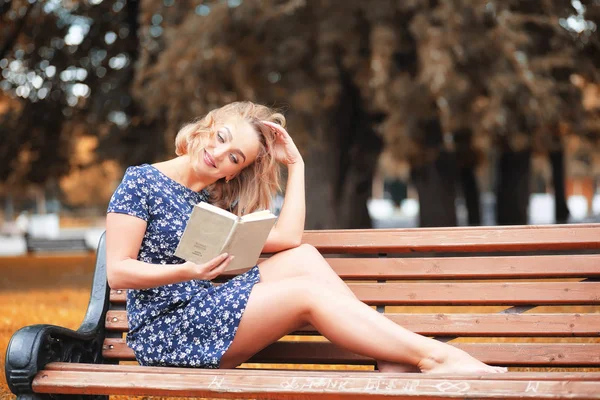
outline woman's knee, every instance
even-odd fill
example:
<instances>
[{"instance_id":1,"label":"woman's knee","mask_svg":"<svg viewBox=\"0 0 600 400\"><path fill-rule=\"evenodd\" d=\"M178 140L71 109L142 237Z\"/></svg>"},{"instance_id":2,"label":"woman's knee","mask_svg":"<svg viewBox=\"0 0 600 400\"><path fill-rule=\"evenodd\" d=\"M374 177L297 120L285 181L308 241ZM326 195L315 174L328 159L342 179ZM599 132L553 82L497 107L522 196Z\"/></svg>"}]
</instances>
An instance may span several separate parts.
<instances>
[{"instance_id":1,"label":"woman's knee","mask_svg":"<svg viewBox=\"0 0 600 400\"><path fill-rule=\"evenodd\" d=\"M271 259L259 265L261 272L261 277L264 277L264 281L273 281L277 280L304 277L313 279L329 281L335 273L328 264L315 247L307 244L302 244L299 247L281 252L276 255Z\"/></svg>"},{"instance_id":2,"label":"woman's knee","mask_svg":"<svg viewBox=\"0 0 600 400\"><path fill-rule=\"evenodd\" d=\"M292 253L296 256L302 257L303 259L308 258L323 258L317 249L313 246L309 244L304 243L299 246L289 250L288 251Z\"/></svg>"},{"instance_id":3,"label":"woman's knee","mask_svg":"<svg viewBox=\"0 0 600 400\"><path fill-rule=\"evenodd\" d=\"M321 254L314 246L307 244L303 244L296 248L296 255L299 259L303 261L302 264L306 267L310 268L314 268L316 271L331 270L329 265Z\"/></svg>"}]
</instances>

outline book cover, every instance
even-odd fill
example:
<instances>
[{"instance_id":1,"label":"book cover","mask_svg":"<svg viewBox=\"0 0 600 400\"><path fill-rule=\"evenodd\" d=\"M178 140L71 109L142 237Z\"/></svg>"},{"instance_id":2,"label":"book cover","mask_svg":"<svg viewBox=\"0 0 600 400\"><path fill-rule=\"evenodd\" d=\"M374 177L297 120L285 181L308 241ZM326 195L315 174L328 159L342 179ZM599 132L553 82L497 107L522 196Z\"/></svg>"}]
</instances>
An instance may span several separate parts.
<instances>
[{"instance_id":1,"label":"book cover","mask_svg":"<svg viewBox=\"0 0 600 400\"><path fill-rule=\"evenodd\" d=\"M199 264L205 263L225 252L236 257L227 266L226 270L235 270L249 268L255 265L261 253L263 247L277 217L268 210L260 211L239 217L234 214L204 202L200 202L194 207L175 253L180 258Z\"/></svg>"}]
</instances>

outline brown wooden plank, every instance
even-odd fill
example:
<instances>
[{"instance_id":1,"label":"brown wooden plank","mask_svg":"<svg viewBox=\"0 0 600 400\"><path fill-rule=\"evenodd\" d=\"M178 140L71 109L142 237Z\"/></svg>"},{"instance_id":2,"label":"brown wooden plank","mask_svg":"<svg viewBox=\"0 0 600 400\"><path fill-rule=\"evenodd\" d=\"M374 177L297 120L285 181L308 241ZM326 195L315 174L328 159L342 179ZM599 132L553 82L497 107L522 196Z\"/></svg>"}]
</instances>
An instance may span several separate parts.
<instances>
[{"instance_id":1,"label":"brown wooden plank","mask_svg":"<svg viewBox=\"0 0 600 400\"><path fill-rule=\"evenodd\" d=\"M596 336L600 335L600 313L590 314L454 314L410 314L390 313L385 315L393 321L412 331L423 335L440 336ZM106 316L106 329L123 332L128 330L126 311L109 311ZM294 334L306 334L315 333L315 329L311 326L307 326Z\"/></svg>"},{"instance_id":2,"label":"brown wooden plank","mask_svg":"<svg viewBox=\"0 0 600 400\"><path fill-rule=\"evenodd\" d=\"M193 375L200 370L196 368L166 367L152 367L136 365L110 364L86 364L62 362L55 362L46 365L43 370L62 371L87 372L95 373L101 372L136 373L158 374L171 373ZM541 372L521 371L519 372L509 372L502 374L467 375L453 374L447 378L452 380L467 379L502 380L541 380L600 381L600 372ZM259 376L288 376L291 371L278 369L251 369L252 374ZM218 374L229 375L239 375L244 376L249 369L243 368L234 369L221 369ZM318 377L326 377L337 376L338 372L330 370L319 370ZM344 372L344 376L360 376L373 371L353 371L349 370ZM421 374L418 378L422 380L431 379L439 379L440 374ZM414 373L394 373L394 377L414 377ZM304 372L296 372L302 374Z\"/></svg>"},{"instance_id":3,"label":"brown wooden plank","mask_svg":"<svg viewBox=\"0 0 600 400\"><path fill-rule=\"evenodd\" d=\"M466 351L481 360L489 364L499 365L532 366L600 366L600 343L458 343L453 345ZM286 342L280 341L259 352L250 362L265 363L283 363L300 364L304 363L345 364L369 364L373 362L369 358L345 351L328 342ZM132 350L126 346L124 339L106 339L103 348L103 356L108 359L134 360L134 356Z\"/></svg>"},{"instance_id":4,"label":"brown wooden plank","mask_svg":"<svg viewBox=\"0 0 600 400\"><path fill-rule=\"evenodd\" d=\"M587 224L589 225L535 226L522 226L509 229L502 227L436 229L417 228L386 230L331 230L305 231L302 242L316 246L322 253L394 253L417 252L476 252L566 250L600 249L600 224Z\"/></svg>"},{"instance_id":5,"label":"brown wooden plank","mask_svg":"<svg viewBox=\"0 0 600 400\"><path fill-rule=\"evenodd\" d=\"M328 258L327 261L340 277L344 279L448 279L541 278L559 278L600 277L600 255L586 255L521 256L487 257L389 258ZM226 271L220 278L229 279L247 270ZM259 262L265 261L262 257Z\"/></svg>"},{"instance_id":6,"label":"brown wooden plank","mask_svg":"<svg viewBox=\"0 0 600 400\"><path fill-rule=\"evenodd\" d=\"M594 228L598 227L598 223L587 223L581 224L575 223L577 224L555 224L551 225L547 224L539 225L517 225L495 226L468 226L462 227L453 226L447 227L405 228L391 228L375 229L379 232L400 231L414 231L416 228L427 232L442 231L454 231L459 230L463 232L488 231L500 228L504 230L522 230L523 228L530 229L546 229L551 230L555 229L574 228L581 229ZM364 228L360 229L353 229L352 231L361 233L375 230L371 228ZM321 231L334 231L332 230L318 230ZM312 232L315 230L307 230L307 232Z\"/></svg>"},{"instance_id":7,"label":"brown wooden plank","mask_svg":"<svg viewBox=\"0 0 600 400\"><path fill-rule=\"evenodd\" d=\"M556 344L505 343L461 343L454 345L488 364L501 365L543 366L554 365L587 366L600 366L600 344L568 344L564 343ZM363 363L369 359L348 352L326 342L279 342L268 347L256 355L252 361L257 362L288 362L283 360L297 357L301 360L316 363L326 362L342 364L348 360L352 363Z\"/></svg>"},{"instance_id":8,"label":"brown wooden plank","mask_svg":"<svg viewBox=\"0 0 600 400\"><path fill-rule=\"evenodd\" d=\"M365 303L374 305L383 304L397 305L404 304L440 305L445 304L463 305L532 304L600 304L600 283L590 282L524 282L508 283L504 282L484 283L398 283L390 282L383 284L357 283L350 286L354 293Z\"/></svg>"},{"instance_id":9,"label":"brown wooden plank","mask_svg":"<svg viewBox=\"0 0 600 400\"><path fill-rule=\"evenodd\" d=\"M540 381L465 379L457 380L444 377L421 380L418 373L413 377L401 378L376 372L351 376L345 373L329 373L326 379L319 373L300 373L293 371L287 374L267 376L246 371L244 375L224 374L220 371L197 371L194 375L169 373L160 376L138 372L126 374L111 372L94 373L67 371L42 371L34 378L33 387L36 392L44 393L93 394L105 395L174 396L222 398L299 399L387 399L391 397L400 398L435 398L439 399L466 398L512 399L529 398L575 398L600 399L600 382L582 381Z\"/></svg>"},{"instance_id":10,"label":"brown wooden plank","mask_svg":"<svg viewBox=\"0 0 600 400\"><path fill-rule=\"evenodd\" d=\"M447 279L544 278L600 277L600 255L587 255L519 256L489 257L388 258L331 258L327 259L333 270L343 279ZM220 278L225 279L232 278L246 270L226 271ZM266 259L261 257L259 263Z\"/></svg>"},{"instance_id":11,"label":"brown wooden plank","mask_svg":"<svg viewBox=\"0 0 600 400\"><path fill-rule=\"evenodd\" d=\"M543 305L556 304L584 304L593 305L600 304L600 282L526 282L458 283L454 282L434 283L411 282L405 283L389 282L387 283L352 283L348 285L361 301L371 305L387 304L392 305L441 305L445 304L464 305L501 305L508 304L512 305L527 304ZM125 292L111 291L111 301L122 304L125 300Z\"/></svg>"}]
</instances>

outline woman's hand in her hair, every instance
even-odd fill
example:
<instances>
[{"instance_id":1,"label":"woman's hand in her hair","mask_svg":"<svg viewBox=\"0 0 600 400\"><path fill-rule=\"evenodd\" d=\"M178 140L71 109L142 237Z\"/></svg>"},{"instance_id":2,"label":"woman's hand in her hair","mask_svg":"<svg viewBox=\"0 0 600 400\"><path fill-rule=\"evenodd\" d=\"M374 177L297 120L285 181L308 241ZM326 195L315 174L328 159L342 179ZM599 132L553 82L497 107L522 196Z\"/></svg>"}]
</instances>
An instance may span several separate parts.
<instances>
[{"instance_id":1,"label":"woman's hand in her hair","mask_svg":"<svg viewBox=\"0 0 600 400\"><path fill-rule=\"evenodd\" d=\"M274 150L274 156L277 161L287 165L295 164L303 161L299 151L288 132L281 125L268 121L261 121L266 125L272 128L276 134L276 138Z\"/></svg>"},{"instance_id":2,"label":"woman's hand in her hair","mask_svg":"<svg viewBox=\"0 0 600 400\"><path fill-rule=\"evenodd\" d=\"M234 257L224 253L203 264L196 264L192 262L185 262L182 266L189 274L189 279L204 280L212 280L224 272L225 269Z\"/></svg>"}]
</instances>

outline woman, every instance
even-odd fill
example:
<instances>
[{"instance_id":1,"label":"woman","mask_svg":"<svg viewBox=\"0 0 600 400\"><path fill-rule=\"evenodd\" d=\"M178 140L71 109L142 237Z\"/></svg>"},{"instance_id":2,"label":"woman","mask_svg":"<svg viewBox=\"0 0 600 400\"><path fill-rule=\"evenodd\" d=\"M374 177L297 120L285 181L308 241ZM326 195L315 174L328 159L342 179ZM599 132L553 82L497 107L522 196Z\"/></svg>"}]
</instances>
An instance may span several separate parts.
<instances>
[{"instance_id":1,"label":"woman","mask_svg":"<svg viewBox=\"0 0 600 400\"><path fill-rule=\"evenodd\" d=\"M488 366L453 347L405 330L358 300L313 247L300 244L305 218L304 163L296 146L284 128L284 117L263 106L242 102L227 105L182 128L176 139L176 158L160 163L128 168L122 182L113 195L107 211L107 269L109 283L112 288L128 289L127 308L129 327L127 341L141 364L217 368L234 368L277 339L309 323L331 341L354 352L378 359L379 370L466 373L505 372L504 368ZM277 223L269 235L263 251L277 254L217 288L209 281L220 275L232 258L224 254L203 265L183 261L173 255L194 204L204 200L240 215L260 209L267 209L278 187L278 163L286 164L288 170L285 199Z\"/></svg>"}]
</instances>

